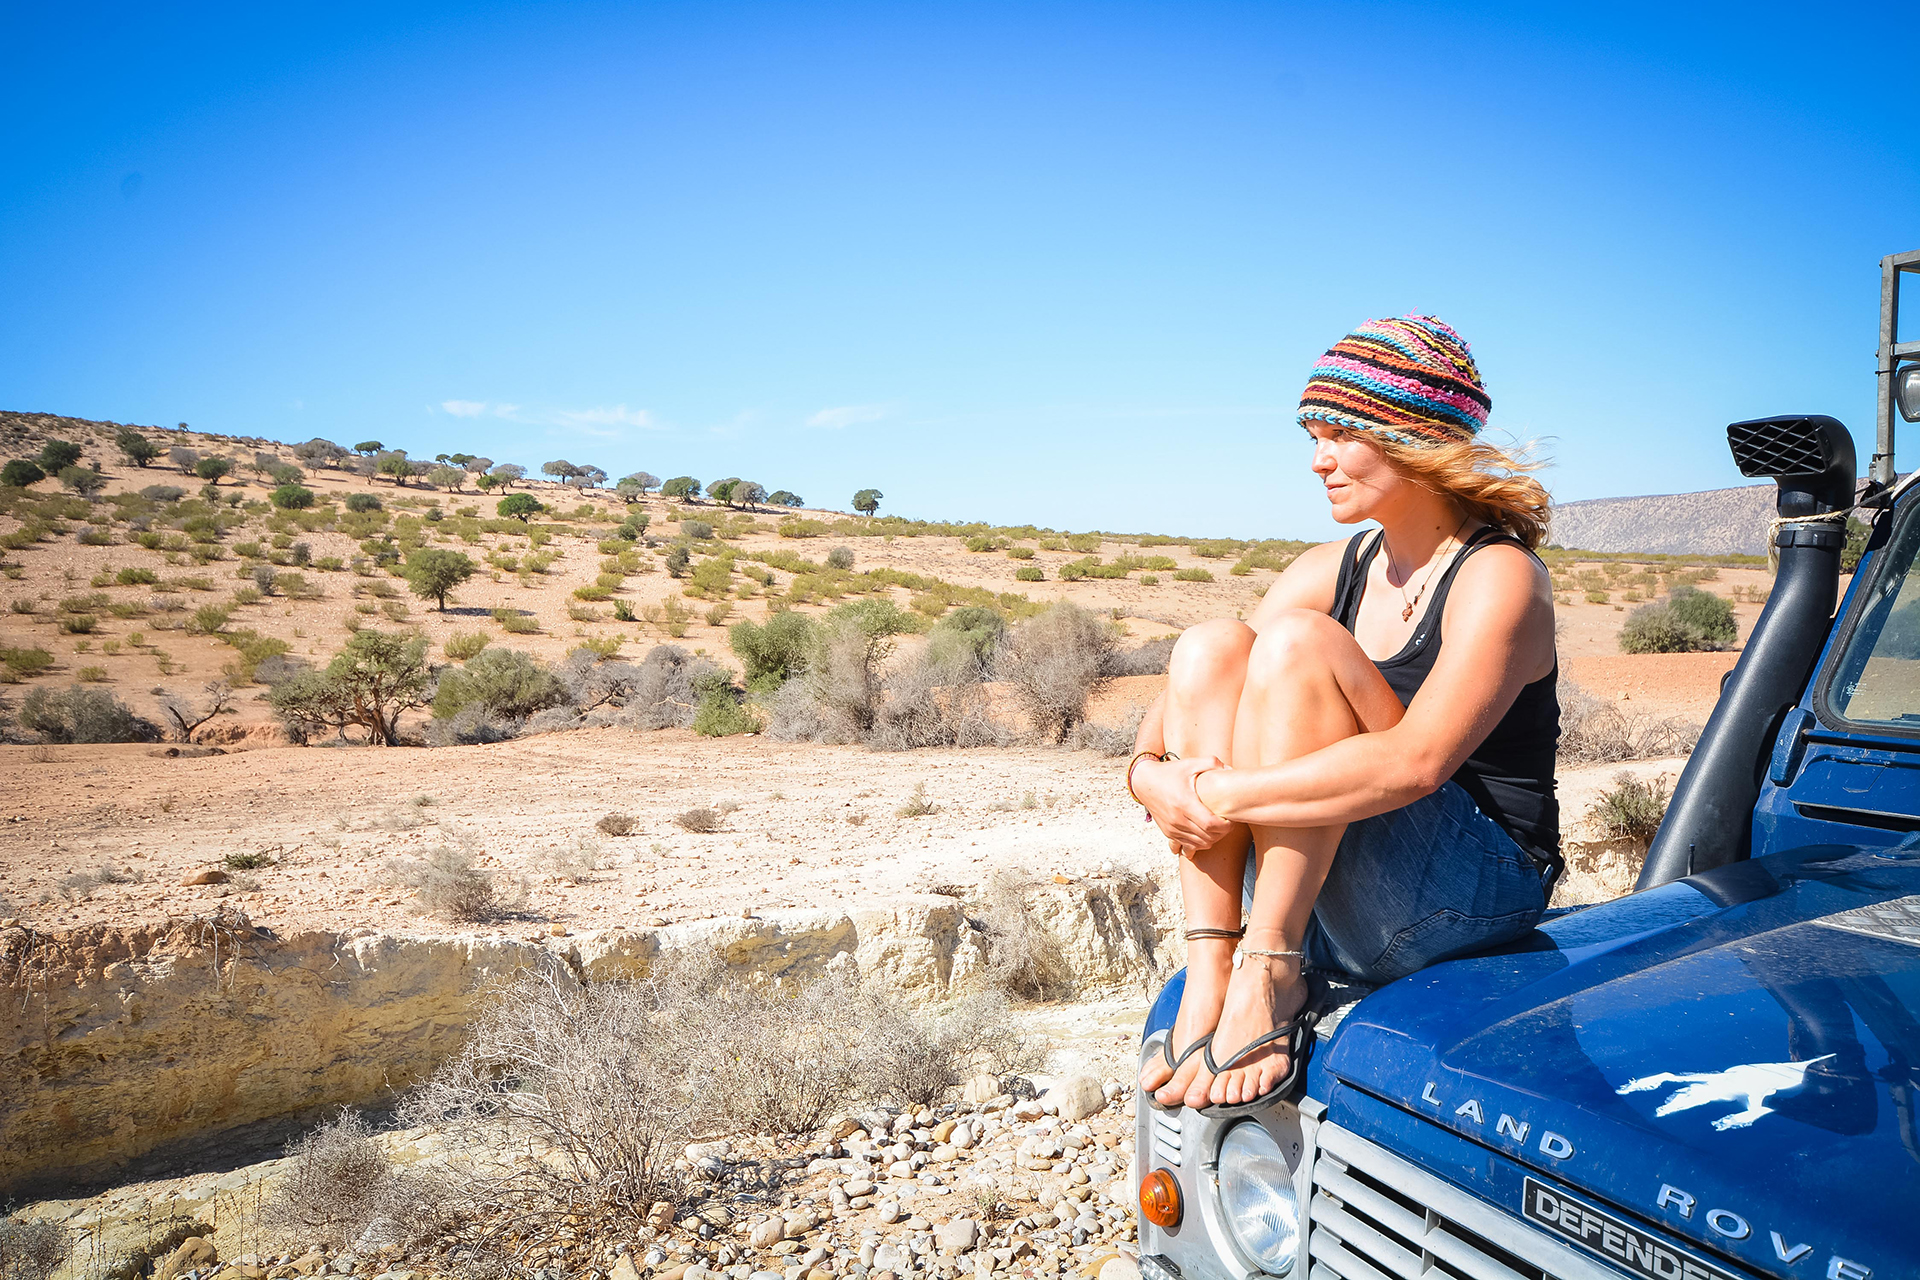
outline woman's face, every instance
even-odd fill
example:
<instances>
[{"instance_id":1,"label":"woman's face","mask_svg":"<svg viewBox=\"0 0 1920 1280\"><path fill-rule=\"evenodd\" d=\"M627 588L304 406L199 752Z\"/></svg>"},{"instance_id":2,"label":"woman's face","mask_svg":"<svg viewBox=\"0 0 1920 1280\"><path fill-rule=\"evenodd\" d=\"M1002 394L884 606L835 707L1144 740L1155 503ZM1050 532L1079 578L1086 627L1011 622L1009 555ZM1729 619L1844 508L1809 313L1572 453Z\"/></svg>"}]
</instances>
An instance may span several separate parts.
<instances>
[{"instance_id":1,"label":"woman's face","mask_svg":"<svg viewBox=\"0 0 1920 1280\"><path fill-rule=\"evenodd\" d=\"M1390 465L1382 452L1363 433L1350 431L1316 419L1305 424L1314 442L1311 470L1323 480L1334 520L1347 525L1376 517L1379 511L1406 482Z\"/></svg>"}]
</instances>

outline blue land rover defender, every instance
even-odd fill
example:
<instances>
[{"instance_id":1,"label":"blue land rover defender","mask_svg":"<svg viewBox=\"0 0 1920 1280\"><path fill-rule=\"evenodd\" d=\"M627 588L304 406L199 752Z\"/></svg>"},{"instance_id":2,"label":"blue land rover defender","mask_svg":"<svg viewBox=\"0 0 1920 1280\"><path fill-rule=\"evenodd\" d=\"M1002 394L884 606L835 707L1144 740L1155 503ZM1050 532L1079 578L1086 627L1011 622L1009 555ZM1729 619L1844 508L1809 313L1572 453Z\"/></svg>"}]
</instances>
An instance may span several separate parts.
<instances>
[{"instance_id":1,"label":"blue land rover defender","mask_svg":"<svg viewBox=\"0 0 1920 1280\"><path fill-rule=\"evenodd\" d=\"M1920 422L1920 341L1898 342L1899 285L1920 277L1920 250L1883 260L1877 446L1864 490L1857 490L1852 439L1833 418L1798 415L1732 424L1727 439L1742 473L1776 480L1778 581L1686 768L1631 896L1549 916L1532 936L1492 953L1443 962L1352 1000L1322 1020L1302 1099L1228 1122L1139 1100L1137 1119L1141 1265L1147 1280L1248 1280L1265 1275L1341 1280L1397 1277L1870 1280L1920 1276L1920 486L1893 471L1894 415ZM1835 608L1848 511L1872 530L1845 599ZM1185 976L1160 993L1145 1028L1144 1054L1170 1032Z\"/></svg>"}]
</instances>

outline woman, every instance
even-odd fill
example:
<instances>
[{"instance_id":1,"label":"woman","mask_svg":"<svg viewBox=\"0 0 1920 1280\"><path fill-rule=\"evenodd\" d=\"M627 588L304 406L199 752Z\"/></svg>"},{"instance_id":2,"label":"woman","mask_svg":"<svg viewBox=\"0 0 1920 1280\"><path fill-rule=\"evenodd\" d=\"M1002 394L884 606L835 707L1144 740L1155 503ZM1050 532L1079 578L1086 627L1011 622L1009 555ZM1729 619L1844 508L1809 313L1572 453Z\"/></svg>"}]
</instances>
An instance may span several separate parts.
<instances>
[{"instance_id":1,"label":"woman","mask_svg":"<svg viewBox=\"0 0 1920 1280\"><path fill-rule=\"evenodd\" d=\"M1560 865L1553 765L1559 729L1550 577L1533 552L1545 533L1548 495L1510 456L1476 439L1491 406L1466 342L1438 319L1414 315L1363 323L1315 363L1299 411L1335 520L1380 527L1303 553L1273 584L1249 622L1218 620L1187 629L1172 652L1167 690L1142 722L1127 783L1178 853L1189 949L1185 994L1165 1052L1145 1065L1140 1082L1159 1104L1234 1114L1297 1092L1312 1045L1307 969L1385 982L1441 959L1516 938L1537 923ZM1242 929L1243 876L1250 842L1255 876L1250 914Z\"/></svg>"}]
</instances>

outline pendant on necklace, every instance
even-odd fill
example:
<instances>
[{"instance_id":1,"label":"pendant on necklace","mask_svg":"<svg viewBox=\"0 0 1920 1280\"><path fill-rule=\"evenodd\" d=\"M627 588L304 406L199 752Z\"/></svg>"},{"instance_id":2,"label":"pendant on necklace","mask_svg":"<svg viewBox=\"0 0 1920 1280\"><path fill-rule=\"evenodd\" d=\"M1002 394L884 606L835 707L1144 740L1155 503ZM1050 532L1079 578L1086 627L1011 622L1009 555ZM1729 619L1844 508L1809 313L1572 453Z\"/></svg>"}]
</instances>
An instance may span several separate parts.
<instances>
[{"instance_id":1,"label":"pendant on necklace","mask_svg":"<svg viewBox=\"0 0 1920 1280\"><path fill-rule=\"evenodd\" d=\"M1413 609L1413 604L1409 603L1403 607L1402 614L1402 622L1410 620Z\"/></svg>"}]
</instances>

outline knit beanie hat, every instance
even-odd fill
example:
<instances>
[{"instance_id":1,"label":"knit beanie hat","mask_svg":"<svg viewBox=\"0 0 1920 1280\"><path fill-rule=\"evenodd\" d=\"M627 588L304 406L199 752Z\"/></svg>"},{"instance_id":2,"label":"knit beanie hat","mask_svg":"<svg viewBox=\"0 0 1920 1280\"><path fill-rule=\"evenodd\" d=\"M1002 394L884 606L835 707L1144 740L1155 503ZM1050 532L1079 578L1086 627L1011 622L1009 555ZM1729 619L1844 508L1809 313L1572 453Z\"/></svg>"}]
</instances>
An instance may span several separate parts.
<instances>
[{"instance_id":1,"label":"knit beanie hat","mask_svg":"<svg viewBox=\"0 0 1920 1280\"><path fill-rule=\"evenodd\" d=\"M1317 420L1352 430L1372 431L1404 445L1426 446L1471 440L1485 424L1492 406L1467 343L1448 325L1431 316L1410 315L1366 321L1329 349L1314 365L1300 403L1299 424Z\"/></svg>"}]
</instances>

